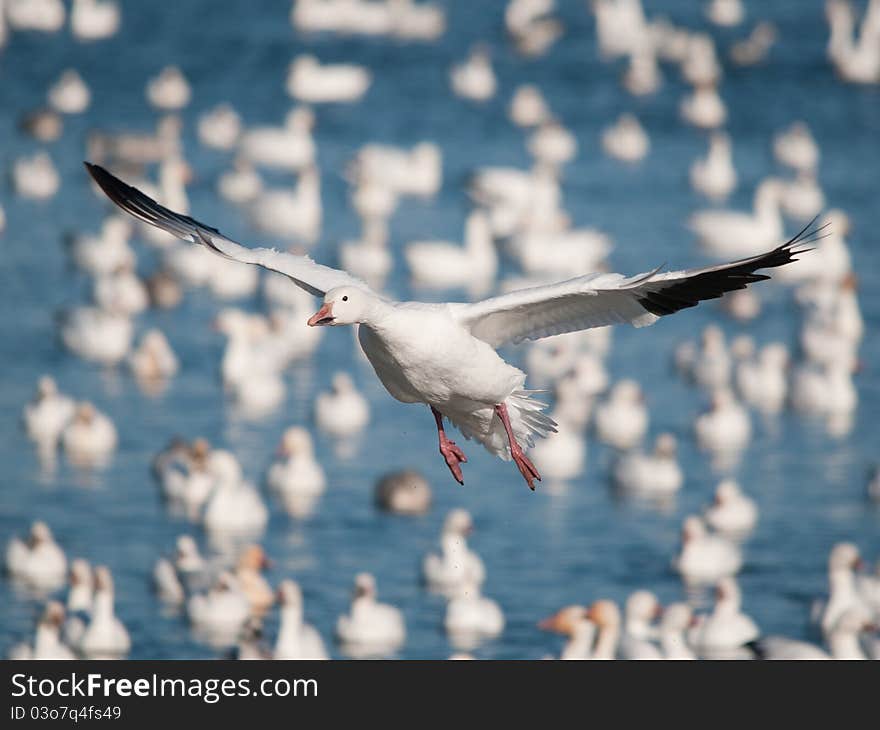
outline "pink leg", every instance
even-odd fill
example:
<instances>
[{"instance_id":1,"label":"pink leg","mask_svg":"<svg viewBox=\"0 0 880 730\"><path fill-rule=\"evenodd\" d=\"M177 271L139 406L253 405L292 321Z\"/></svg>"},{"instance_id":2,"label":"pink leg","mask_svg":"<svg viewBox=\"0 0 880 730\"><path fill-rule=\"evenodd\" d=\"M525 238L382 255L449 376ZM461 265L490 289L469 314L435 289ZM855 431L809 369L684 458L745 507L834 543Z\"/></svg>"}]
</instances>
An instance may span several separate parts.
<instances>
[{"instance_id":1,"label":"pink leg","mask_svg":"<svg viewBox=\"0 0 880 730\"><path fill-rule=\"evenodd\" d=\"M445 460L447 465L455 479L460 484L464 484L462 471L459 464L467 462L467 458L462 451L455 443L446 436L443 425L443 415L431 405L431 410L434 416L438 430L439 442L439 449Z\"/></svg>"},{"instance_id":2,"label":"pink leg","mask_svg":"<svg viewBox=\"0 0 880 730\"><path fill-rule=\"evenodd\" d=\"M534 479L541 481L541 478L536 468L526 456L517 441L513 433L506 405L502 403L495 406L495 410L504 425L509 441L511 455L523 477L531 490L535 490Z\"/></svg>"}]
</instances>

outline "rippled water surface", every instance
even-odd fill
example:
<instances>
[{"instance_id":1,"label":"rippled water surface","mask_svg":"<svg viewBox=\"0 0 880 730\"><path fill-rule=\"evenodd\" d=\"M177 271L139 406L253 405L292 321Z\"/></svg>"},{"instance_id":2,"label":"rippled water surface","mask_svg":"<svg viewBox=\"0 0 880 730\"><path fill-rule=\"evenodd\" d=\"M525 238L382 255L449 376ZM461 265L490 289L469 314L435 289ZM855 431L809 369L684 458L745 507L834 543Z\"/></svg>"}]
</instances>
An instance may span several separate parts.
<instances>
[{"instance_id":1,"label":"rippled water surface","mask_svg":"<svg viewBox=\"0 0 880 730\"><path fill-rule=\"evenodd\" d=\"M747 330L759 343L778 338L795 346L800 316L786 288L763 285L764 314L747 328L724 319L715 303L687 311L646 330L618 329L608 363L613 377L636 377L644 387L651 412L651 434L668 429L679 436L686 484L674 502L661 509L619 500L608 486L609 451L590 441L588 471L567 487L529 492L514 468L468 443L465 488L454 483L438 455L433 422L427 410L393 402L357 354L347 329L328 330L313 360L293 366L284 408L259 422L241 421L225 404L217 372L223 341L209 326L220 305L205 290L189 291L181 308L139 316L136 331L158 325L181 358L182 371L159 398L143 394L125 370L105 371L64 352L56 337L55 313L87 299L91 283L64 258L63 233L97 229L106 207L92 194L81 166L88 129L151 129L156 117L144 98L144 84L167 63L179 64L193 85L193 102L184 115L186 155L197 176L189 190L193 212L238 240L284 244L253 232L240 212L219 202L213 185L229 158L199 147L193 132L196 115L222 101L232 102L248 124L279 122L291 104L283 90L287 64L296 53L312 49L323 61L354 60L371 68L376 81L362 103L318 109L316 135L323 178L324 229L314 257L333 263L337 243L359 231L340 170L359 146L370 140L404 145L431 138L443 146L445 182L441 194L431 202L403 201L391 224L393 249L414 238L459 238L468 207L461 183L477 165L528 165L523 134L505 118L509 95L519 81L538 82L558 115L577 135L581 153L565 171L564 198L575 225L596 225L614 236L614 270L636 273L664 262L677 267L704 261L682 223L702 202L688 188L687 165L705 149L705 136L679 122L677 107L685 88L672 69L658 95L635 101L617 83L622 67L598 61L592 20L583 1L558 1L568 32L546 57L532 62L516 56L503 36L502 2L447 2L451 30L435 45L297 36L288 23L289 2L273 0L175 3L124 2L124 29L112 40L79 46L68 35L16 34L0 54L0 160L5 164L38 146L16 129L18 115L43 103L45 90L67 66L77 68L91 87L94 101L86 114L66 120L63 138L48 147L64 179L60 194L46 204L15 198L9 179L0 180L0 198L9 222L0 242L0 355L3 365L0 393L0 542L23 532L34 518L47 520L68 554L111 566L117 585L117 611L132 633L133 658L210 657L218 653L196 642L182 618L164 612L150 591L151 566L181 532L190 531L208 548L201 529L167 513L149 474L150 457L173 435L202 436L235 452L248 477L260 483L286 425L310 422L312 399L337 369L350 370L371 402L373 420L354 457L338 459L328 438L315 437L330 484L312 517L297 522L274 504L263 542L275 562L269 578L295 577L304 588L307 616L329 641L335 619L347 606L353 574L363 569L376 573L381 597L403 608L409 631L403 657L444 658L452 651L442 628L444 602L419 586L419 559L434 543L446 510L463 505L476 517L472 544L488 566L485 593L499 601L509 621L502 637L475 650L479 657L536 658L557 650L559 641L535 628L536 620L565 604L607 596L622 601L634 588L649 587L665 602L683 597L680 581L670 568L682 519L708 502L719 478L691 439L691 424L704 399L670 372L671 349L713 320L731 334ZM826 553L836 540L851 539L871 558L880 555L879 513L864 500L865 472L878 457L876 415L880 406L878 191L880 184L880 89L843 86L825 61L826 30L821 2L747 2L749 12L775 21L781 36L766 65L748 69L727 68L722 86L741 184L731 203L748 206L756 181L775 170L770 150L771 134L796 119L806 119L822 148L820 179L830 204L845 209L852 219L851 246L867 328L856 382L860 399L853 430L833 439L817 424L787 413L771 421L754 418L755 438L734 473L760 506L760 525L745 547L746 564L740 576L746 609L765 631L806 637L809 602L824 590ZM45 474L19 427L19 414L41 373L52 373L66 392L92 400L115 419L121 443L109 469L88 476L60 461L56 474ZM372 506L372 485L382 472L406 466L417 466L432 482L436 504L428 516L413 519L383 515ZM455 98L448 89L447 70L478 39L490 43L501 87L495 100L481 107ZM627 109L636 112L652 137L651 154L639 166L627 167L601 155L599 131ZM0 652L30 632L40 604L0 580ZM647 2L649 15L662 9L683 25L705 27L698 2ZM411 297L400 256L388 290L398 298ZM136 240L140 270L153 270L156 253ZM724 50L737 33L713 31ZM523 351L513 347L505 354L519 362Z\"/></svg>"}]
</instances>

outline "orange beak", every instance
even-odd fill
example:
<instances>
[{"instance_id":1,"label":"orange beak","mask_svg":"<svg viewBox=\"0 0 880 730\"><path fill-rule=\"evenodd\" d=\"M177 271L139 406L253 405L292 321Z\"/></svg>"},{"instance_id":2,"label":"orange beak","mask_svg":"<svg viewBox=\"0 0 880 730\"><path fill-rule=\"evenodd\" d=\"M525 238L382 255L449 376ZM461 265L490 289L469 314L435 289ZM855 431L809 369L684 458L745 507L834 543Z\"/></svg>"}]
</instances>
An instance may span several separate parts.
<instances>
[{"instance_id":1,"label":"orange beak","mask_svg":"<svg viewBox=\"0 0 880 730\"><path fill-rule=\"evenodd\" d=\"M331 324L333 322L332 307L331 303L324 303L318 311L311 317L307 321L308 326L322 326Z\"/></svg>"}]
</instances>

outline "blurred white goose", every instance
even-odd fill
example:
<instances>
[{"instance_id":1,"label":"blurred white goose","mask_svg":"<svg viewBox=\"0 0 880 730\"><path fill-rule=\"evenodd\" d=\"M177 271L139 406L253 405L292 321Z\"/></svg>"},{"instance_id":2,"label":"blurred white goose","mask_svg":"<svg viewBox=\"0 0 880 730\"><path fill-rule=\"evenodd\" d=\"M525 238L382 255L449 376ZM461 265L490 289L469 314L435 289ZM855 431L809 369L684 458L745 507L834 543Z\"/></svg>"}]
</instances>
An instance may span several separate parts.
<instances>
[{"instance_id":1,"label":"blurred white goose","mask_svg":"<svg viewBox=\"0 0 880 730\"><path fill-rule=\"evenodd\" d=\"M658 628L652 624L661 615L662 607L654 594L646 590L640 590L632 593L627 599L624 610L625 617L623 634L620 641L619 654L621 659L632 660L639 660L662 659L661 652L655 642L659 635Z\"/></svg>"},{"instance_id":2,"label":"blurred white goose","mask_svg":"<svg viewBox=\"0 0 880 730\"><path fill-rule=\"evenodd\" d=\"M530 229L515 235L508 241L508 249L510 254L517 258L522 269L527 274L543 277L568 277L599 268L612 249L612 244L609 236L595 229L583 228L558 231L546 231Z\"/></svg>"},{"instance_id":3,"label":"blurred white goose","mask_svg":"<svg viewBox=\"0 0 880 730\"><path fill-rule=\"evenodd\" d=\"M160 600L164 603L172 605L179 605L184 603L186 599L186 589L179 577L173 563L167 558L161 557L154 566L152 576L153 586Z\"/></svg>"},{"instance_id":4,"label":"blurred white goose","mask_svg":"<svg viewBox=\"0 0 880 730\"><path fill-rule=\"evenodd\" d=\"M739 66L753 66L764 62L778 37L777 27L772 22L764 20L756 23L749 35L744 38L733 43L730 48L729 55L730 61Z\"/></svg>"},{"instance_id":5,"label":"blurred white goose","mask_svg":"<svg viewBox=\"0 0 880 730\"><path fill-rule=\"evenodd\" d=\"M164 498L176 507L181 507L188 518L195 519L214 488L215 478L209 468L208 458L211 450L206 439L198 438L189 445L177 439L164 451L155 458L153 465L153 471L160 484Z\"/></svg>"},{"instance_id":6,"label":"blurred white goose","mask_svg":"<svg viewBox=\"0 0 880 730\"><path fill-rule=\"evenodd\" d=\"M272 188L262 191L250 205L250 216L255 225L265 232L280 237L293 237L307 244L313 243L319 234L322 220L321 185L320 173L316 167L310 166L303 169L300 174L295 188Z\"/></svg>"},{"instance_id":7,"label":"blurred white goose","mask_svg":"<svg viewBox=\"0 0 880 730\"><path fill-rule=\"evenodd\" d=\"M779 207L784 188L781 182L773 178L767 178L757 187L754 197L754 208L752 212L745 212L726 210L708 210L697 212L690 217L688 225L698 237L702 247L714 255L723 256L739 255L744 256L753 255L782 238L783 232L782 220Z\"/></svg>"},{"instance_id":8,"label":"blurred white goose","mask_svg":"<svg viewBox=\"0 0 880 730\"><path fill-rule=\"evenodd\" d=\"M255 164L294 171L298 171L314 164L316 148L312 133L314 122L314 113L308 107L296 107L286 114L284 127L255 127L244 132L240 144L240 154Z\"/></svg>"},{"instance_id":9,"label":"blurred white goose","mask_svg":"<svg viewBox=\"0 0 880 730\"><path fill-rule=\"evenodd\" d=\"M115 270L97 275L93 285L93 299L96 305L103 310L125 316L130 316L138 314L146 310L149 305L149 295L145 284L138 276L134 268L136 263L132 255L126 260L122 260Z\"/></svg>"},{"instance_id":10,"label":"blurred white goose","mask_svg":"<svg viewBox=\"0 0 880 730\"><path fill-rule=\"evenodd\" d=\"M703 520L696 516L689 516L684 521L682 531L682 544L679 552L673 560L673 567L681 576L685 583L699 585L710 585L727 576L733 575L739 571L742 565L742 556L739 548L731 541L719 535L709 533Z\"/></svg>"},{"instance_id":11,"label":"blurred white goose","mask_svg":"<svg viewBox=\"0 0 880 730\"><path fill-rule=\"evenodd\" d=\"M14 537L9 541L6 551L6 569L13 577L39 590L51 590L62 586L65 582L67 570L67 560L63 550L55 541L50 528L43 521L37 521L32 524L27 542Z\"/></svg>"},{"instance_id":12,"label":"blurred white goose","mask_svg":"<svg viewBox=\"0 0 880 730\"><path fill-rule=\"evenodd\" d=\"M681 602L668 605L664 610L660 625L659 636L659 642L663 658L670 660L693 660L697 658L689 645L686 636L686 631L692 626L693 618L692 608L686 603Z\"/></svg>"},{"instance_id":13,"label":"blurred white goose","mask_svg":"<svg viewBox=\"0 0 880 730\"><path fill-rule=\"evenodd\" d=\"M528 345L526 350L525 357L526 370L533 385L540 388L556 383L574 367L578 353L576 344L570 336L561 336L542 339Z\"/></svg>"},{"instance_id":14,"label":"blurred white goose","mask_svg":"<svg viewBox=\"0 0 880 730\"><path fill-rule=\"evenodd\" d=\"M774 342L766 345L761 349L756 359L744 360L737 365L735 377L737 389L740 395L747 404L765 413L778 413L786 403L788 388L788 376L789 354L785 344Z\"/></svg>"},{"instance_id":15,"label":"blurred white goose","mask_svg":"<svg viewBox=\"0 0 880 730\"><path fill-rule=\"evenodd\" d=\"M436 40L445 32L446 26L445 11L440 5L412 0L386 0L385 5L390 16L391 36L405 40L416 40L427 41Z\"/></svg>"},{"instance_id":16,"label":"blurred white goose","mask_svg":"<svg viewBox=\"0 0 880 730\"><path fill-rule=\"evenodd\" d=\"M377 483L375 489L375 499L376 505L385 511L402 515L417 515L426 514L430 509L432 501L432 494L430 485L424 477L415 470L408 469L384 475Z\"/></svg>"},{"instance_id":17,"label":"blurred white goose","mask_svg":"<svg viewBox=\"0 0 880 730\"><path fill-rule=\"evenodd\" d=\"M315 458L313 443L310 433L304 427L292 426L284 432L277 452L280 459L270 466L267 477L268 486L284 498L308 496L317 496L325 490L326 480L323 468Z\"/></svg>"},{"instance_id":18,"label":"blurred white goose","mask_svg":"<svg viewBox=\"0 0 880 730\"><path fill-rule=\"evenodd\" d=\"M720 306L723 311L735 320L743 323L752 321L758 317L761 312L761 297L751 289L744 289L730 293L721 299Z\"/></svg>"},{"instance_id":19,"label":"blurred white goose","mask_svg":"<svg viewBox=\"0 0 880 730\"><path fill-rule=\"evenodd\" d=\"M60 392L55 381L49 376L43 375L38 382L36 395L33 400L25 405L23 412L23 421L28 437L39 444L54 448L58 439L66 426L74 416L75 409L74 400Z\"/></svg>"},{"instance_id":20,"label":"blurred white goose","mask_svg":"<svg viewBox=\"0 0 880 730\"><path fill-rule=\"evenodd\" d=\"M110 273L129 260L135 255L128 243L132 228L130 220L110 215L102 224L100 233L96 235L90 234L70 235L65 241L72 258L77 267L90 274L95 275Z\"/></svg>"},{"instance_id":21,"label":"blurred white goose","mask_svg":"<svg viewBox=\"0 0 880 730\"><path fill-rule=\"evenodd\" d=\"M847 361L834 361L823 365L805 364L795 370L791 386L790 400L795 410L810 415L825 415L830 416L850 414L858 405L858 394L852 381L851 364Z\"/></svg>"},{"instance_id":22,"label":"blurred white goose","mask_svg":"<svg viewBox=\"0 0 880 730\"><path fill-rule=\"evenodd\" d=\"M175 66L165 66L159 74L148 82L146 90L146 95L149 102L153 107L161 111L176 111L182 109L189 103L191 95L190 85L179 68Z\"/></svg>"},{"instance_id":23,"label":"blurred white goose","mask_svg":"<svg viewBox=\"0 0 880 730\"><path fill-rule=\"evenodd\" d=\"M216 479L216 486L206 503L203 518L203 524L207 530L216 532L249 533L261 531L268 521L269 513L260 495L252 485L244 480L239 463L230 452L222 450L213 450L208 458L209 469Z\"/></svg>"},{"instance_id":24,"label":"blurred white goose","mask_svg":"<svg viewBox=\"0 0 880 730\"><path fill-rule=\"evenodd\" d=\"M716 489L713 503L705 510L704 519L709 526L720 533L734 536L742 535L751 531L757 522L758 516L758 510L754 501L743 493L739 485L733 479L725 479L719 483Z\"/></svg>"},{"instance_id":25,"label":"blurred white goose","mask_svg":"<svg viewBox=\"0 0 880 730\"><path fill-rule=\"evenodd\" d=\"M352 64L322 64L312 55L305 54L297 57L290 63L286 84L286 89L289 95L304 103L351 102L359 100L367 91L371 82L371 74L366 68Z\"/></svg>"},{"instance_id":26,"label":"blurred white goose","mask_svg":"<svg viewBox=\"0 0 880 730\"><path fill-rule=\"evenodd\" d=\"M592 656L592 649L596 636L597 625L587 618L588 611L584 606L572 605L563 608L551 616L540 621L537 626L542 630L561 634L567 637L567 641L561 652L559 659L564 660L589 660Z\"/></svg>"},{"instance_id":27,"label":"blurred white goose","mask_svg":"<svg viewBox=\"0 0 880 730\"><path fill-rule=\"evenodd\" d=\"M566 129L558 120L552 119L540 124L537 128L529 137L527 143L527 149L534 159L542 166L551 170L557 170L563 165L571 161L576 156L578 147L575 135Z\"/></svg>"},{"instance_id":28,"label":"blurred white goose","mask_svg":"<svg viewBox=\"0 0 880 730\"><path fill-rule=\"evenodd\" d=\"M544 478L551 482L565 482L583 473L587 457L587 443L582 431L582 423L568 423L566 412L557 407L551 414L558 427L554 437L537 442L530 453L530 458Z\"/></svg>"},{"instance_id":29,"label":"blurred white goose","mask_svg":"<svg viewBox=\"0 0 880 730\"><path fill-rule=\"evenodd\" d=\"M134 349L128 359L129 368L139 380L152 382L166 380L175 375L179 367L179 362L164 334L159 329L152 329L144 333L139 346Z\"/></svg>"},{"instance_id":30,"label":"blurred white goose","mask_svg":"<svg viewBox=\"0 0 880 730\"><path fill-rule=\"evenodd\" d=\"M593 649L591 659L598 660L615 660L618 656L619 644L621 633L621 619L619 607L612 601L603 599L594 602L590 607L587 613L587 618L597 626L596 640Z\"/></svg>"},{"instance_id":31,"label":"blurred white goose","mask_svg":"<svg viewBox=\"0 0 880 730\"><path fill-rule=\"evenodd\" d=\"M736 580L732 577L725 577L717 582L715 592L715 604L712 612L701 624L695 632L693 644L698 653L705 658L722 658L736 654L743 645L758 638L760 632L754 621L741 610L741 592Z\"/></svg>"},{"instance_id":32,"label":"blurred white goose","mask_svg":"<svg viewBox=\"0 0 880 730\"><path fill-rule=\"evenodd\" d=\"M278 600L280 604L280 626L272 657L277 660L323 660L330 659L321 636L313 626L304 622L303 609L303 597L299 585L292 580L286 579L281 582L278 589Z\"/></svg>"},{"instance_id":33,"label":"blurred white goose","mask_svg":"<svg viewBox=\"0 0 880 730\"><path fill-rule=\"evenodd\" d=\"M469 648L483 640L497 637L503 632L505 621L503 612L497 602L481 595L479 585L473 580L458 584L448 603L443 624L453 644L458 647Z\"/></svg>"},{"instance_id":34,"label":"blurred white goose","mask_svg":"<svg viewBox=\"0 0 880 730\"><path fill-rule=\"evenodd\" d=\"M487 48L478 45L472 49L467 59L457 64L453 65L450 71L450 80L453 92L460 97L475 101L485 101L493 97L496 91L497 83Z\"/></svg>"},{"instance_id":35,"label":"blurred white goose","mask_svg":"<svg viewBox=\"0 0 880 730\"><path fill-rule=\"evenodd\" d=\"M77 404L74 416L62 433L61 442L68 457L73 463L87 465L100 464L106 461L115 449L118 439L115 427L109 417L99 411L89 402L82 402Z\"/></svg>"},{"instance_id":36,"label":"blurred white goose","mask_svg":"<svg viewBox=\"0 0 880 730\"><path fill-rule=\"evenodd\" d=\"M722 75L722 68L718 58L714 39L707 33L693 33L688 37L685 55L681 62L681 69L684 79L690 84L699 88L716 87Z\"/></svg>"},{"instance_id":37,"label":"blurred white goose","mask_svg":"<svg viewBox=\"0 0 880 730\"><path fill-rule=\"evenodd\" d=\"M602 134L602 147L608 156L627 162L636 162L645 157L649 150L650 142L646 132L634 115L630 114L622 114L615 123L605 129Z\"/></svg>"},{"instance_id":38,"label":"blurred white goose","mask_svg":"<svg viewBox=\"0 0 880 730\"><path fill-rule=\"evenodd\" d=\"M708 326L702 331L699 348L694 354L687 373L692 381L703 388L712 389L725 387L730 383L731 365L731 359L726 344L723 332L718 326L713 324Z\"/></svg>"},{"instance_id":39,"label":"blurred white goose","mask_svg":"<svg viewBox=\"0 0 880 730\"><path fill-rule=\"evenodd\" d=\"M615 465L613 474L615 483L623 490L643 495L652 495L665 496L678 491L682 486L684 479L682 471L676 459L677 445L675 437L670 433L662 433L657 436L652 454L634 450L624 454Z\"/></svg>"},{"instance_id":40,"label":"blurred white goose","mask_svg":"<svg viewBox=\"0 0 880 730\"><path fill-rule=\"evenodd\" d=\"M174 566L179 575L183 578L185 584L189 585L198 580L207 568L207 563L200 553L197 543L190 535L180 535L176 541L174 560Z\"/></svg>"},{"instance_id":41,"label":"blurred white goose","mask_svg":"<svg viewBox=\"0 0 880 730\"><path fill-rule=\"evenodd\" d=\"M65 70L57 81L50 87L47 93L47 100L51 108L63 114L79 114L85 111L88 107L91 99L91 95L88 87L78 72L72 69Z\"/></svg>"},{"instance_id":42,"label":"blurred white goose","mask_svg":"<svg viewBox=\"0 0 880 730\"><path fill-rule=\"evenodd\" d=\"M822 211L825 206L825 196L818 183L814 172L800 172L793 181L785 183L781 199L782 209L788 217L800 221L810 221Z\"/></svg>"},{"instance_id":43,"label":"blurred white goose","mask_svg":"<svg viewBox=\"0 0 880 730\"><path fill-rule=\"evenodd\" d=\"M52 33L59 31L64 25L66 14L65 6L61 0L5 0L6 19L11 29L22 31L34 31Z\"/></svg>"},{"instance_id":44,"label":"blurred white goose","mask_svg":"<svg viewBox=\"0 0 880 730\"><path fill-rule=\"evenodd\" d=\"M640 386L633 380L626 379L617 382L612 388L609 397L597 407L595 417L595 429L597 438L602 442L621 450L627 450L638 444L643 438L648 426L648 413Z\"/></svg>"},{"instance_id":45,"label":"blurred white goose","mask_svg":"<svg viewBox=\"0 0 880 730\"><path fill-rule=\"evenodd\" d=\"M608 387L609 376L600 356L591 352L578 353L571 371L560 379L556 386L555 392L557 401L556 410L566 422L581 430L585 429L590 419L594 399Z\"/></svg>"},{"instance_id":46,"label":"blurred white goose","mask_svg":"<svg viewBox=\"0 0 880 730\"><path fill-rule=\"evenodd\" d=\"M826 5L826 14L830 25L831 31L828 47L828 54L839 76L848 82L867 84L877 83L880 78L880 43L871 28L864 23L857 38L854 37L856 24L852 5L844 0L830 0Z\"/></svg>"},{"instance_id":47,"label":"blurred white goose","mask_svg":"<svg viewBox=\"0 0 880 730\"><path fill-rule=\"evenodd\" d=\"M485 578L485 568L479 556L468 547L467 538L473 530L473 522L469 513L465 510L458 508L449 512L444 522L440 540L440 553L427 553L423 560L422 567L423 577L430 589L449 595L465 584L481 584Z\"/></svg>"},{"instance_id":48,"label":"blurred white goose","mask_svg":"<svg viewBox=\"0 0 880 730\"><path fill-rule=\"evenodd\" d=\"M78 40L88 41L101 40L115 35L119 29L121 17L119 6L114 0L73 0L70 15L70 26L73 34Z\"/></svg>"},{"instance_id":49,"label":"blurred white goose","mask_svg":"<svg viewBox=\"0 0 880 730\"><path fill-rule=\"evenodd\" d=\"M360 432L368 424L370 416L369 403L357 389L348 373L338 372L333 377L331 391L319 393L315 401L315 422L322 431L337 437L348 437Z\"/></svg>"},{"instance_id":50,"label":"blurred white goose","mask_svg":"<svg viewBox=\"0 0 880 730\"><path fill-rule=\"evenodd\" d=\"M128 632L123 624L115 614L114 607L114 585L110 570L105 566L98 566L95 570L95 590L91 618L78 648L86 658L121 658L128 654L131 644Z\"/></svg>"},{"instance_id":51,"label":"blurred white goose","mask_svg":"<svg viewBox=\"0 0 880 730\"><path fill-rule=\"evenodd\" d=\"M691 125L704 129L715 129L723 125L727 118L726 106L718 93L716 85L707 85L697 86L693 92L682 99L679 109L682 118Z\"/></svg>"},{"instance_id":52,"label":"blurred white goose","mask_svg":"<svg viewBox=\"0 0 880 730\"><path fill-rule=\"evenodd\" d=\"M818 166L820 155L819 147L805 122L797 120L788 127L775 135L773 141L773 150L774 156L778 162L791 168L797 172L814 172Z\"/></svg>"},{"instance_id":53,"label":"blurred white goose","mask_svg":"<svg viewBox=\"0 0 880 730\"><path fill-rule=\"evenodd\" d=\"M417 241L406 245L404 255L413 278L417 285L440 289L467 286L485 285L486 289L496 274L498 262L488 218L482 210L475 210L468 216L465 226L464 246L440 241Z\"/></svg>"},{"instance_id":54,"label":"blurred white goose","mask_svg":"<svg viewBox=\"0 0 880 730\"><path fill-rule=\"evenodd\" d=\"M709 0L705 6L706 17L715 25L723 27L733 27L742 23L745 17L745 10L741 0Z\"/></svg>"},{"instance_id":55,"label":"blurred white goose","mask_svg":"<svg viewBox=\"0 0 880 730\"><path fill-rule=\"evenodd\" d=\"M548 120L551 115L546 101L537 85L525 84L517 87L511 99L509 110L509 116L515 125L522 127L535 127Z\"/></svg>"},{"instance_id":56,"label":"blurred white goose","mask_svg":"<svg viewBox=\"0 0 880 730\"><path fill-rule=\"evenodd\" d=\"M77 612L91 612L92 608L94 591L94 581L92 569L88 562L80 557L71 561L69 576L69 589L66 604L67 610L72 613Z\"/></svg>"},{"instance_id":57,"label":"blurred white goose","mask_svg":"<svg viewBox=\"0 0 880 730\"><path fill-rule=\"evenodd\" d=\"M240 156L235 159L231 169L223 173L218 179L217 188L218 194L227 201L238 204L245 204L253 201L261 192L263 188L262 178L248 158Z\"/></svg>"},{"instance_id":58,"label":"blurred white goose","mask_svg":"<svg viewBox=\"0 0 880 730\"><path fill-rule=\"evenodd\" d=\"M850 609L867 610L864 600L858 591L855 571L864 565L858 547L849 541L836 544L830 552L828 562L828 598L815 613L823 633L827 638L843 614Z\"/></svg>"},{"instance_id":59,"label":"blurred white goose","mask_svg":"<svg viewBox=\"0 0 880 730\"><path fill-rule=\"evenodd\" d=\"M349 613L339 617L336 626L336 636L346 653L356 657L365 656L382 656L396 651L405 641L406 633L403 615L396 607L377 601L376 581L370 573L360 573L355 577L354 594Z\"/></svg>"},{"instance_id":60,"label":"blurred white goose","mask_svg":"<svg viewBox=\"0 0 880 730\"><path fill-rule=\"evenodd\" d=\"M207 147L227 151L235 147L239 139L242 128L240 116L230 104L223 103L203 113L198 120L197 131L200 142Z\"/></svg>"},{"instance_id":61,"label":"blurred white goose","mask_svg":"<svg viewBox=\"0 0 880 730\"><path fill-rule=\"evenodd\" d=\"M236 561L235 574L239 587L248 600L253 614L262 616L275 602L276 596L263 572L272 565L265 551L260 545L251 543L243 548Z\"/></svg>"},{"instance_id":62,"label":"blurred white goose","mask_svg":"<svg viewBox=\"0 0 880 730\"><path fill-rule=\"evenodd\" d=\"M210 265L208 269L207 284L214 296L222 300L238 299L251 296L256 292L259 286L259 274L258 270L238 266L233 262L217 257L212 257Z\"/></svg>"},{"instance_id":63,"label":"blurred white goose","mask_svg":"<svg viewBox=\"0 0 880 730\"><path fill-rule=\"evenodd\" d=\"M708 155L704 158L699 158L693 162L690 168L690 179L691 185L694 189L712 200L723 200L735 189L737 182L737 174L732 159L730 136L726 132L718 131L711 134Z\"/></svg>"},{"instance_id":64,"label":"blurred white goose","mask_svg":"<svg viewBox=\"0 0 880 730\"><path fill-rule=\"evenodd\" d=\"M751 424L747 410L737 402L732 392L727 388L721 388L713 392L709 410L699 415L694 422L695 435L700 448L718 454L727 454L741 451L748 443L751 437Z\"/></svg>"},{"instance_id":65,"label":"blurred white goose","mask_svg":"<svg viewBox=\"0 0 880 730\"><path fill-rule=\"evenodd\" d=\"M215 645L233 644L240 629L248 619L251 613L249 602L239 587L236 578L230 573L224 570L217 578L215 582L207 593L194 595L187 601L187 613L192 624L197 631L207 636Z\"/></svg>"},{"instance_id":66,"label":"blurred white goose","mask_svg":"<svg viewBox=\"0 0 880 730\"><path fill-rule=\"evenodd\" d=\"M394 192L398 195L412 195L422 197L432 197L438 192L442 184L442 152L439 146L432 142L421 142L408 149L372 143L362 146L348 168L349 175L360 184L376 184Z\"/></svg>"},{"instance_id":67,"label":"blurred white goose","mask_svg":"<svg viewBox=\"0 0 880 730\"><path fill-rule=\"evenodd\" d=\"M630 54L628 67L623 76L623 84L627 91L636 96L642 96L655 93L663 84L663 76L659 66L657 53L652 44L646 43L633 50Z\"/></svg>"},{"instance_id":68,"label":"blurred white goose","mask_svg":"<svg viewBox=\"0 0 880 730\"><path fill-rule=\"evenodd\" d=\"M29 157L20 157L13 162L12 173L13 183L17 194L25 198L40 200L51 198L56 194L60 186L60 176L50 156L44 151L40 151Z\"/></svg>"},{"instance_id":69,"label":"blurred white goose","mask_svg":"<svg viewBox=\"0 0 880 730\"><path fill-rule=\"evenodd\" d=\"M392 270L394 262L392 253L388 246L387 235L387 225L384 221L378 220L369 221L363 220L362 225L362 237L358 240L345 241L339 245L339 257L340 263L345 270L362 279L374 288L382 289L386 279Z\"/></svg>"},{"instance_id":70,"label":"blurred white goose","mask_svg":"<svg viewBox=\"0 0 880 730\"><path fill-rule=\"evenodd\" d=\"M61 637L61 631L65 618L65 613L63 605L57 601L51 601L46 604L37 626L34 638L33 645L26 643L13 646L9 651L8 658L14 660L72 660L76 658L72 649L64 643Z\"/></svg>"},{"instance_id":71,"label":"blurred white goose","mask_svg":"<svg viewBox=\"0 0 880 730\"><path fill-rule=\"evenodd\" d=\"M600 0L591 6L595 16L600 53L603 59L611 59L627 53L639 44L645 36L647 28L641 1L637 0Z\"/></svg>"}]
</instances>

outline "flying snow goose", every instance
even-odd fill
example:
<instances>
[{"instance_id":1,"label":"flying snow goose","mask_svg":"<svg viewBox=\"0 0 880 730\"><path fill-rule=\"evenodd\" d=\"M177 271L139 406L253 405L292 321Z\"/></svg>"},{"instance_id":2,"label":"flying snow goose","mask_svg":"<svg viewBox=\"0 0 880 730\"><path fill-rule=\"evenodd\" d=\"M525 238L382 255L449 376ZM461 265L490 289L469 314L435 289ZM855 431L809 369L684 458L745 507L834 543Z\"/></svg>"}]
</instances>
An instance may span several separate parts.
<instances>
[{"instance_id":1,"label":"flying snow goose","mask_svg":"<svg viewBox=\"0 0 880 730\"><path fill-rule=\"evenodd\" d=\"M396 400L429 405L437 425L440 450L454 478L462 484L463 452L445 435L444 415L468 437L480 441L490 452L505 460L513 459L531 489L540 476L523 449L555 430L553 421L542 412L546 406L525 389L525 373L505 362L495 350L502 345L617 323L646 326L667 315L768 277L755 271L789 264L811 238L809 225L789 241L766 253L719 266L663 273L658 269L630 277L614 273L593 273L562 282L520 290L472 303L389 302L347 272L320 265L307 258L263 248L248 249L224 237L218 230L165 208L97 165L86 163L87 170L112 201L132 215L183 239L203 245L224 257L284 273L297 285L324 301L307 323L313 326L359 324L358 340L381 382Z\"/></svg>"}]
</instances>

